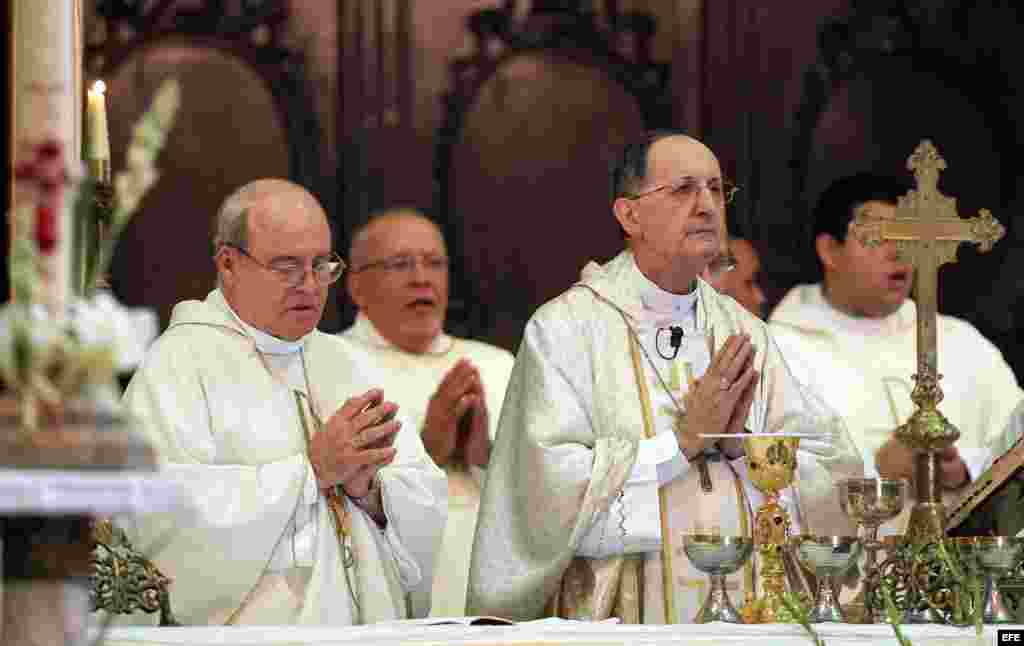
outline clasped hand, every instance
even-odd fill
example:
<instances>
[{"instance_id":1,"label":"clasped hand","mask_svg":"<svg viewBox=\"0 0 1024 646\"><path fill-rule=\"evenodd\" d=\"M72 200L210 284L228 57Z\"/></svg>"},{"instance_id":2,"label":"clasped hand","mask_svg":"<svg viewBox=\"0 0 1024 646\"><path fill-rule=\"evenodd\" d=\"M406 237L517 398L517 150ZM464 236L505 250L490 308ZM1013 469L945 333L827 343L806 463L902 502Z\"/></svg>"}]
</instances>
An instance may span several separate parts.
<instances>
[{"instance_id":1,"label":"clasped hand","mask_svg":"<svg viewBox=\"0 0 1024 646\"><path fill-rule=\"evenodd\" d=\"M392 444L401 424L398 420L382 421L397 412L398 407L394 402L383 402L383 392L379 389L373 389L361 395L348 399L329 420L323 429L314 435L310 443L310 460L317 477L319 487L324 490L340 484L347 496L357 499L367 495L372 481L378 470L392 461L397 453Z\"/></svg>"},{"instance_id":2,"label":"clasped hand","mask_svg":"<svg viewBox=\"0 0 1024 646\"><path fill-rule=\"evenodd\" d=\"M716 439L702 438L701 434L742 434L752 402L759 373L753 366L756 350L747 334L730 336L722 347L713 356L709 367L703 376L692 383L685 398L687 423L683 432L677 431L677 439L684 456L692 460L710 446L716 444ZM738 441L728 440L721 443L722 450L734 458L743 450Z\"/></svg>"},{"instance_id":3,"label":"clasped hand","mask_svg":"<svg viewBox=\"0 0 1024 646\"><path fill-rule=\"evenodd\" d=\"M893 436L875 454L876 469L882 478L891 479L905 479L912 480L915 475L915 452ZM967 484L970 477L965 463L955 446L950 446L938 452L939 458L939 484L948 489L955 489Z\"/></svg>"},{"instance_id":4,"label":"clasped hand","mask_svg":"<svg viewBox=\"0 0 1024 646\"><path fill-rule=\"evenodd\" d=\"M489 435L489 416L482 382L478 369L466 359L461 359L445 375L429 402L422 437L425 448L437 465L443 466L460 454L467 464L484 467L488 464L491 447Z\"/></svg>"}]
</instances>

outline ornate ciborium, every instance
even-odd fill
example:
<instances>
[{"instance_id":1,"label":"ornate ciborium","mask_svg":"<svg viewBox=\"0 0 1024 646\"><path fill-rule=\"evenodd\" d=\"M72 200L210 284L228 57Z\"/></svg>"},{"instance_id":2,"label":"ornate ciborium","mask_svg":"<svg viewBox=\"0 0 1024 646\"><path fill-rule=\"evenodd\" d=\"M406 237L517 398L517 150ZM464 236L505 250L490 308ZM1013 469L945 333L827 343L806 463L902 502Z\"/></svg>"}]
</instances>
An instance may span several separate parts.
<instances>
[{"instance_id":1,"label":"ornate ciborium","mask_svg":"<svg viewBox=\"0 0 1024 646\"><path fill-rule=\"evenodd\" d=\"M725 588L726 575L736 572L750 558L754 544L750 537L724 536L716 534L697 534L683 535L683 545L685 553L695 568L709 575L710 585L706 599L694 619L694 623L704 623L718 621L733 623L743 623L740 615L730 601Z\"/></svg>"},{"instance_id":2,"label":"ornate ciborium","mask_svg":"<svg viewBox=\"0 0 1024 646\"><path fill-rule=\"evenodd\" d=\"M783 551L787 548L791 522L788 512L779 502L779 492L793 483L796 469L796 453L799 442L799 437L785 436L774 437L770 434L748 435L744 438L750 480L765 497L764 503L758 508L755 517L754 541L760 558L760 598L754 599L752 607L745 607L743 612L746 623L768 623L794 620L784 603L782 598L787 586Z\"/></svg>"},{"instance_id":3,"label":"ornate ciborium","mask_svg":"<svg viewBox=\"0 0 1024 646\"><path fill-rule=\"evenodd\" d=\"M906 481L869 478L851 478L839 482L839 501L842 511L862 528L865 563L864 581L877 579L877 553L884 546L878 539L878 530L881 524L896 517L902 510L905 503L907 487ZM865 607L873 607L871 596L875 593L866 585L863 589Z\"/></svg>"},{"instance_id":4,"label":"ornate ciborium","mask_svg":"<svg viewBox=\"0 0 1024 646\"><path fill-rule=\"evenodd\" d=\"M861 543L857 537L800 535L793 538L792 543L802 564L813 572L818 581L818 590L815 597L815 603L808 618L811 623L834 622L846 622L845 618L834 594L834 578L845 574L857 560L861 552Z\"/></svg>"}]
</instances>

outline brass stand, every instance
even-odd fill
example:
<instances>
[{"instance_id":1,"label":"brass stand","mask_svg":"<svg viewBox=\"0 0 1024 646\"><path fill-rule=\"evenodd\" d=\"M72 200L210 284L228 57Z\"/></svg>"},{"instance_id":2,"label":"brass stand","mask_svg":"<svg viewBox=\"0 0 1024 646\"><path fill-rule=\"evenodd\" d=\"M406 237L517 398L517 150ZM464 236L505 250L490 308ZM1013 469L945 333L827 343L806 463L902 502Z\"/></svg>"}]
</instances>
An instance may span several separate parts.
<instances>
[{"instance_id":1,"label":"brass stand","mask_svg":"<svg viewBox=\"0 0 1024 646\"><path fill-rule=\"evenodd\" d=\"M882 564L898 570L908 583L907 612L923 621L933 621L936 608L953 607L944 602L936 604L932 583L943 566L934 551L926 548L941 544L945 538L945 509L940 497L938 453L955 443L961 433L936 409L943 396L938 382L936 330L938 270L943 264L955 262L958 248L962 241L977 244L981 252L987 252L1005 233L1004 227L984 208L976 218L964 219L957 214L955 198L945 196L938 189L939 173L946 168L946 162L931 143L925 139L908 159L908 168L914 172L917 188L899 199L894 217L890 219L874 217L867 206L860 207L851 226L851 233L866 246L876 246L885 241L894 241L901 258L914 265L917 308L917 370L911 398L917 408L910 419L895 431L895 437L915 452L916 501L912 509L906 536L906 547ZM879 574L874 583L882 585L883 579ZM956 596L954 591L949 591L948 598Z\"/></svg>"}]
</instances>

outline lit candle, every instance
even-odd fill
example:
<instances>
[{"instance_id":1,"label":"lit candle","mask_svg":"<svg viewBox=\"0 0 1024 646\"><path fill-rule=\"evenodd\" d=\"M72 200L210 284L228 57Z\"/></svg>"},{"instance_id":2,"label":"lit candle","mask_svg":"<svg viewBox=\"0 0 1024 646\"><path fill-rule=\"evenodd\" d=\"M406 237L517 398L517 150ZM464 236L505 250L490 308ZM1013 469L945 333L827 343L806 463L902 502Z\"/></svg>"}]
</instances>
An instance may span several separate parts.
<instances>
[{"instance_id":1,"label":"lit candle","mask_svg":"<svg viewBox=\"0 0 1024 646\"><path fill-rule=\"evenodd\" d=\"M88 121L89 153L91 159L100 160L110 160L110 151L105 101L105 83L98 79L88 91L87 117Z\"/></svg>"}]
</instances>

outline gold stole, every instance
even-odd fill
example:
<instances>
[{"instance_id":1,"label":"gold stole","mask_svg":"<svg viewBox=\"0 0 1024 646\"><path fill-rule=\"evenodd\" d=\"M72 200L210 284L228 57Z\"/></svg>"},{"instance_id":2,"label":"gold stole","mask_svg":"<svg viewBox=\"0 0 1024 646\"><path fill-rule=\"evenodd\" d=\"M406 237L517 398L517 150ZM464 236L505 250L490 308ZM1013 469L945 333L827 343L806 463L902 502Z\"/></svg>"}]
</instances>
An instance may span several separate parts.
<instances>
[{"instance_id":1,"label":"gold stole","mask_svg":"<svg viewBox=\"0 0 1024 646\"><path fill-rule=\"evenodd\" d=\"M352 574L356 567L356 560L353 548L351 513L342 497L337 485L326 490L325 497L331 516L336 536L341 550L343 567L355 611L354 624L361 624L361 610ZM295 389L294 393L298 415L301 422L308 451L313 435L323 430L323 422L314 410L308 396ZM307 420L312 420L312 430Z\"/></svg>"}]
</instances>

